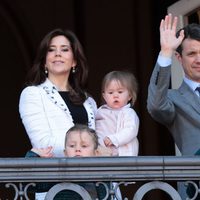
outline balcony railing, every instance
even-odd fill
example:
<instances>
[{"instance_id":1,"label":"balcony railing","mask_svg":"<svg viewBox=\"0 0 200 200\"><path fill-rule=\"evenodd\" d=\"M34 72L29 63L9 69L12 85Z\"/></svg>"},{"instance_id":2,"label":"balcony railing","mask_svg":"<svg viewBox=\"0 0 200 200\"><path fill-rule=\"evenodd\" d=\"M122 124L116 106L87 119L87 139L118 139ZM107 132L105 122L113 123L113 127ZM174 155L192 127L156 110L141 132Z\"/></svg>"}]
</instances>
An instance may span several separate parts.
<instances>
[{"instance_id":1,"label":"balcony railing","mask_svg":"<svg viewBox=\"0 0 200 200\"><path fill-rule=\"evenodd\" d=\"M49 159L43 158L0 158L0 181L4 186L4 191L13 189L14 195L14 199L29 199L28 192L29 188L40 182L53 182L57 183L48 192L45 198L49 200L62 190L66 189L75 191L81 195L83 199L90 200L91 198L87 191L76 183L85 182L93 182L104 185L107 193L103 200L110 198L114 200L114 196L117 195L117 187L123 185L145 181L143 185L138 188L131 199L136 200L142 200L145 194L150 191L156 189L163 191L173 200L181 200L181 197L175 187L171 186L168 182L176 182L183 181L187 183L191 180L195 190L194 197L188 199L193 200L198 194L199 187L195 182L200 180L200 157L196 156L192 157L160 156L140 156L136 157L102 157L80 158L53 158ZM108 182L112 187L108 187ZM124 197L123 197L123 199L129 199Z\"/></svg>"}]
</instances>

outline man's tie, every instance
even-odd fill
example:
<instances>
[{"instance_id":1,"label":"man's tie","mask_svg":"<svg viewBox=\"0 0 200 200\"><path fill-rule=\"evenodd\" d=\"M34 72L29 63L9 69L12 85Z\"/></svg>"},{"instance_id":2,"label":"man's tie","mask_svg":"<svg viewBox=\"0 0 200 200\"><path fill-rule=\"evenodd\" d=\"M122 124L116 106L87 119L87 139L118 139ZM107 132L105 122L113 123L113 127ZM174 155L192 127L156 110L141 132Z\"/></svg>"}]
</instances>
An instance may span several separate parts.
<instances>
[{"instance_id":1,"label":"man's tie","mask_svg":"<svg viewBox=\"0 0 200 200\"><path fill-rule=\"evenodd\" d=\"M194 90L198 91L198 95L200 98L200 86L198 87Z\"/></svg>"}]
</instances>

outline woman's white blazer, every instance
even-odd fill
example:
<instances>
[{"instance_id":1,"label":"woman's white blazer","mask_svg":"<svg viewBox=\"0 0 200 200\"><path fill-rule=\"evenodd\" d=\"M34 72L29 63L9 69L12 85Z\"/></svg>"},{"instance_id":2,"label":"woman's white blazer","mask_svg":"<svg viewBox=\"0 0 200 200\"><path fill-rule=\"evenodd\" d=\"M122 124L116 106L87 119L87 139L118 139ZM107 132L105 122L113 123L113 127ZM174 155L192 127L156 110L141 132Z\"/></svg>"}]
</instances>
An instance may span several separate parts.
<instances>
[{"instance_id":1,"label":"woman's white blazer","mask_svg":"<svg viewBox=\"0 0 200 200\"><path fill-rule=\"evenodd\" d=\"M31 142L32 146L38 148L52 146L53 148L53 152L55 157L64 157L64 152L63 154L64 147L65 135L68 129L74 125L72 117L68 108L64 101L58 92L57 88L47 79L45 82L37 86L29 86L24 89L20 95L19 108L20 115L26 131L28 135ZM96 103L92 97L88 97L83 104L87 112L88 116L88 127L95 129L95 113L97 109Z\"/></svg>"}]
</instances>

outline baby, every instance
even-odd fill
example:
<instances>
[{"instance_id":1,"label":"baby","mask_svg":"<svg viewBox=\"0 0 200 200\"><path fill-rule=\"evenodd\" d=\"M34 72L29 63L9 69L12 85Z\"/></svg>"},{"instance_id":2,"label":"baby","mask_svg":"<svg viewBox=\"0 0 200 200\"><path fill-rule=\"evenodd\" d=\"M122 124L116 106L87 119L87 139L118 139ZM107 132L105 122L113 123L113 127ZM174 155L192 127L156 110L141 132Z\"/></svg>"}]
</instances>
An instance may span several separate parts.
<instances>
[{"instance_id":1,"label":"baby","mask_svg":"<svg viewBox=\"0 0 200 200\"><path fill-rule=\"evenodd\" d=\"M113 71L105 75L102 84L102 94L105 104L100 107L97 111L96 116L96 130L99 140L100 145L106 146L112 150L112 156L138 156L139 143L137 138L139 126L139 119L136 113L133 108L137 95L137 83L136 79L132 73L124 71Z\"/></svg>"}]
</instances>

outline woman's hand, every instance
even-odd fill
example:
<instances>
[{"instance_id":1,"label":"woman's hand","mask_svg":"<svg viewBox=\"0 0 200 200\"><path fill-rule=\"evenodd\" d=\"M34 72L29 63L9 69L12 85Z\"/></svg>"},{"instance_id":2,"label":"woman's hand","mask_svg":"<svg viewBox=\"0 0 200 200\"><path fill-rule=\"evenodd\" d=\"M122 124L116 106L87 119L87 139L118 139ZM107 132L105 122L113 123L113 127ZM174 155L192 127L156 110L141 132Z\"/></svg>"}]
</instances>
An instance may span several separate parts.
<instances>
[{"instance_id":1,"label":"woman's hand","mask_svg":"<svg viewBox=\"0 0 200 200\"><path fill-rule=\"evenodd\" d=\"M32 148L31 151L35 152L37 154L41 157L44 158L48 158L53 157L53 152L52 154L53 147L49 146L51 147L43 148Z\"/></svg>"}]
</instances>

